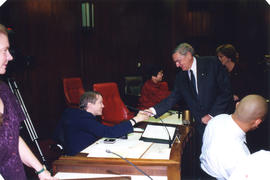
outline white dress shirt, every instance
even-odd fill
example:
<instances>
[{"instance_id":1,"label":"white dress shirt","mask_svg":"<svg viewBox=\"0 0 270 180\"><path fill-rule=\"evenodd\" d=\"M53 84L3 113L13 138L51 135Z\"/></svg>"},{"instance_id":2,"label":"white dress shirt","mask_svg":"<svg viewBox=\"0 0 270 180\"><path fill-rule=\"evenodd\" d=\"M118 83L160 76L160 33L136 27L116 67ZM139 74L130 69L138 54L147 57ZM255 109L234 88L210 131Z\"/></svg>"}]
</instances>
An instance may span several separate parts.
<instances>
[{"instance_id":1,"label":"white dress shirt","mask_svg":"<svg viewBox=\"0 0 270 180\"><path fill-rule=\"evenodd\" d=\"M196 87L196 91L198 95L198 91L197 78L197 65L196 61L197 61L195 57L193 57L193 62L191 67L188 71L189 79L191 79L191 75L190 70L192 70L194 75ZM150 108L149 108L152 114L150 115L152 116L156 115L156 110L152 107ZM210 116L212 117L211 114Z\"/></svg>"},{"instance_id":2,"label":"white dress shirt","mask_svg":"<svg viewBox=\"0 0 270 180\"><path fill-rule=\"evenodd\" d=\"M188 72L189 78L191 81L191 75L190 70L192 70L194 75L196 87L196 91L198 95L198 91L197 78L197 65L196 61L197 61L195 57L193 57L193 63L191 67Z\"/></svg>"},{"instance_id":3,"label":"white dress shirt","mask_svg":"<svg viewBox=\"0 0 270 180\"><path fill-rule=\"evenodd\" d=\"M234 171L230 177L229 180L269 180L270 178L270 151L261 150L259 151L254 153L248 156Z\"/></svg>"},{"instance_id":4,"label":"white dress shirt","mask_svg":"<svg viewBox=\"0 0 270 180\"><path fill-rule=\"evenodd\" d=\"M243 161L250 153L245 143L246 141L246 137L245 133L234 121L230 115L222 114L215 117L210 121L208 123L205 130L203 137L203 141L202 152L200 156L201 167L205 172L214 177L221 180L228 179L233 171L237 165Z\"/></svg>"}]
</instances>

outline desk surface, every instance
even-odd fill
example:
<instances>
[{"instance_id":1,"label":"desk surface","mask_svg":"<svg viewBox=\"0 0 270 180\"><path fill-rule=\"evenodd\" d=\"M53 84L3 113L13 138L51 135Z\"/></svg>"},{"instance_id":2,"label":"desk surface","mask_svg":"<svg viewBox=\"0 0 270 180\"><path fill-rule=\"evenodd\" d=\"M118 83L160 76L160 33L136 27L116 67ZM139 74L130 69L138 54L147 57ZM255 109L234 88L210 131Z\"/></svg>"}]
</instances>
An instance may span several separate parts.
<instances>
[{"instance_id":1,"label":"desk surface","mask_svg":"<svg viewBox=\"0 0 270 180\"><path fill-rule=\"evenodd\" d=\"M86 153L80 153L75 156L62 156L57 160L53 164L53 170L54 174L58 172L71 172L88 173L111 174L137 175L141 175L141 173L134 168L125 161L121 159L117 158L88 157ZM126 158L141 169L146 173L151 176L167 176L169 180L177 180L181 179L181 158L185 145L188 141L191 136L193 131L192 127L179 125L180 141L174 141L171 150L169 159L150 159L130 158Z\"/></svg>"},{"instance_id":2,"label":"desk surface","mask_svg":"<svg viewBox=\"0 0 270 180\"><path fill-rule=\"evenodd\" d=\"M178 114L180 112L171 110L165 113L161 116L158 118L151 117L147 120L144 122L160 123L161 123L162 120L164 122L162 123L168 124L179 125L183 125L182 117L182 113Z\"/></svg>"}]
</instances>

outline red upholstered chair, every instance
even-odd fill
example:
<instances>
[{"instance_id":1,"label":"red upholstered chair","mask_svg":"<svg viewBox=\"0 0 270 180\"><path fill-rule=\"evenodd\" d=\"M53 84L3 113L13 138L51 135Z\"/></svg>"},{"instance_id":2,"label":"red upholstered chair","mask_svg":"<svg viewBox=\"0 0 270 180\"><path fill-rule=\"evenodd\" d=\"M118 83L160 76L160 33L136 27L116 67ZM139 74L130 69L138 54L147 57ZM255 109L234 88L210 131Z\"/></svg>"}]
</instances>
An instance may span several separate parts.
<instances>
[{"instance_id":1,"label":"red upholstered chair","mask_svg":"<svg viewBox=\"0 0 270 180\"><path fill-rule=\"evenodd\" d=\"M131 112L130 112L124 104L120 96L117 84L113 82L108 82L110 83L98 83L93 85L93 89L101 94L103 98L104 109L103 110L102 120L103 124L110 125L118 124L122 121L131 119L135 115Z\"/></svg>"},{"instance_id":2,"label":"red upholstered chair","mask_svg":"<svg viewBox=\"0 0 270 180\"><path fill-rule=\"evenodd\" d=\"M80 98L80 97L85 91L83 87L82 81L81 78L77 77L73 78L64 78L63 81L63 85L66 102L69 107L73 107L77 108L79 104Z\"/></svg>"}]
</instances>

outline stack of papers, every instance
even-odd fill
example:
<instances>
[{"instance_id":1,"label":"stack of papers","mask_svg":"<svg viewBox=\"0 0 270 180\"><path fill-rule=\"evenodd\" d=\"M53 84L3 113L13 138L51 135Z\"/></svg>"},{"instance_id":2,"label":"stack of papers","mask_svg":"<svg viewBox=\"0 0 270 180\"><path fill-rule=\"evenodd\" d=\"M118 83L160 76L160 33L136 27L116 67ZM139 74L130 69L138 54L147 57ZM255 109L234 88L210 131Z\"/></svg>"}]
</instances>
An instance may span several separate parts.
<instances>
[{"instance_id":1,"label":"stack of papers","mask_svg":"<svg viewBox=\"0 0 270 180\"><path fill-rule=\"evenodd\" d=\"M168 145L169 144L164 144L148 142L140 141L140 137L141 139L142 133L131 133L128 135L128 139L116 139L115 143L113 144L105 144L104 141L105 137L99 140L82 151L80 152L84 153L88 153L88 157L100 157L119 158L119 157L111 153L107 153L106 150L110 150L110 151L118 154L126 158L150 159L169 159L171 150Z\"/></svg>"},{"instance_id":2,"label":"stack of papers","mask_svg":"<svg viewBox=\"0 0 270 180\"><path fill-rule=\"evenodd\" d=\"M115 143L111 144L108 144L104 143L104 138L103 138L85 149L81 152L86 153L89 155L86 157L104 157L119 158L119 157L111 153L107 153L106 150L116 153L120 155L125 158L141 158L141 157L147 150L151 145L152 144L151 142L147 142L141 141L137 139L142 134L135 134L133 139L129 137L127 138L129 139L116 139Z\"/></svg>"}]
</instances>

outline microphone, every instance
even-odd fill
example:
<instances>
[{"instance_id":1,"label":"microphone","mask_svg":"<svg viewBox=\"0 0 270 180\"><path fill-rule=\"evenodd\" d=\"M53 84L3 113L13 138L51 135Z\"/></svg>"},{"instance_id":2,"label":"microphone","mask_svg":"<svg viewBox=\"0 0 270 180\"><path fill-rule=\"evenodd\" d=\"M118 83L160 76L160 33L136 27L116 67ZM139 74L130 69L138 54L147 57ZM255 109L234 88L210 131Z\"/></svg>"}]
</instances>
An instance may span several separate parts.
<instances>
[{"instance_id":1,"label":"microphone","mask_svg":"<svg viewBox=\"0 0 270 180\"><path fill-rule=\"evenodd\" d=\"M119 157L124 160L128 163L134 167L140 172L146 176L150 179L153 180L151 177L138 167L128 160L120 155L116 153L111 151L108 149L106 149L106 152L109 153L113 154Z\"/></svg>"},{"instance_id":2,"label":"microphone","mask_svg":"<svg viewBox=\"0 0 270 180\"><path fill-rule=\"evenodd\" d=\"M172 139L168 130L165 124L161 118L160 117L158 118L162 123L162 124L165 128L168 135L169 141L169 148L171 148L172 140ZM149 113L153 115L155 115L155 114L149 111L141 110L138 109L134 107L127 105L126 104L127 107L135 111L141 111Z\"/></svg>"},{"instance_id":3,"label":"microphone","mask_svg":"<svg viewBox=\"0 0 270 180\"><path fill-rule=\"evenodd\" d=\"M171 148L172 140L169 132L165 124L161 118L159 117L158 119L161 121L167 132L169 140L169 148Z\"/></svg>"}]
</instances>

